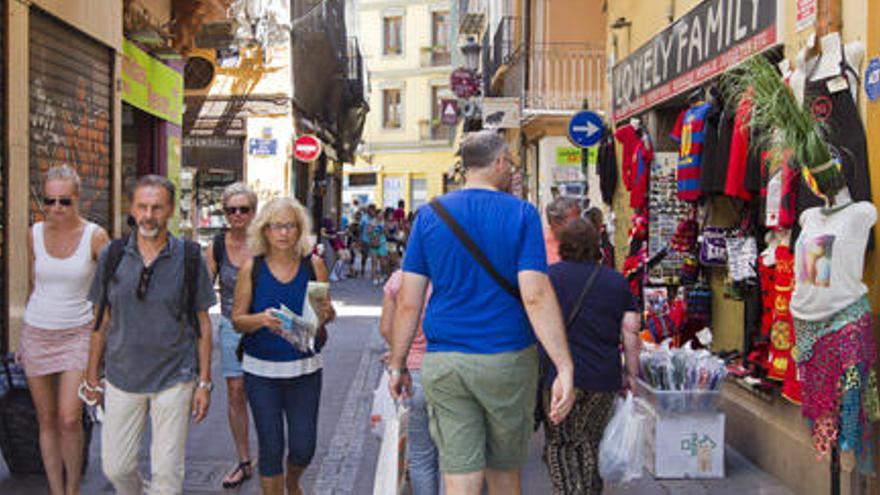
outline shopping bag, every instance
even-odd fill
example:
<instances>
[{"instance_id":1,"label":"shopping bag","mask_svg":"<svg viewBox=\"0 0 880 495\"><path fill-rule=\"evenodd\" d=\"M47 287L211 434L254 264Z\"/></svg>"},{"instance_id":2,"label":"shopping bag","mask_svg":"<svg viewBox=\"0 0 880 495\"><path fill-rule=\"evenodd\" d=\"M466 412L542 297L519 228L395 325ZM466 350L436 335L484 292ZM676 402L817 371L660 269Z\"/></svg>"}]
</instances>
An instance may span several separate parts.
<instances>
[{"instance_id":1,"label":"shopping bag","mask_svg":"<svg viewBox=\"0 0 880 495\"><path fill-rule=\"evenodd\" d=\"M374 435L378 438L382 438L384 434L384 427L387 419L396 413L394 402L391 396L389 386L389 374L386 369L382 375L378 386L373 393L373 400L371 416L371 429Z\"/></svg>"},{"instance_id":2,"label":"shopping bag","mask_svg":"<svg viewBox=\"0 0 880 495\"><path fill-rule=\"evenodd\" d=\"M632 392L627 392L626 398L619 397L615 400L614 413L605 430L599 448L599 474L604 481L610 483L625 483L641 477L643 473L644 428L645 420L644 414L639 413L636 409Z\"/></svg>"},{"instance_id":3,"label":"shopping bag","mask_svg":"<svg viewBox=\"0 0 880 495\"><path fill-rule=\"evenodd\" d=\"M408 420L409 410L405 407L400 405L395 407L395 413L384 422L384 430L374 480L373 495L399 495L404 494L407 468L406 459Z\"/></svg>"}]
</instances>

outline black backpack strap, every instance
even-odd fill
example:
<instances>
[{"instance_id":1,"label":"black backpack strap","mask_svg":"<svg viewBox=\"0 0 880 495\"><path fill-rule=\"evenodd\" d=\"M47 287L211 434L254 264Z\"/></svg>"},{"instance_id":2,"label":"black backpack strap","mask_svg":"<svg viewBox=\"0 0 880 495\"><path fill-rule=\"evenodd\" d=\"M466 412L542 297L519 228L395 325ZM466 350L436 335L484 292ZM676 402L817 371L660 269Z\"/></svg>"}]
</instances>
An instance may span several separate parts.
<instances>
[{"instance_id":1,"label":"black backpack strap","mask_svg":"<svg viewBox=\"0 0 880 495\"><path fill-rule=\"evenodd\" d=\"M432 209L455 235L477 262L490 276L498 285L518 301L522 301L519 289L496 270L490 261L443 205L438 200L434 200L429 203Z\"/></svg>"},{"instance_id":2,"label":"black backpack strap","mask_svg":"<svg viewBox=\"0 0 880 495\"><path fill-rule=\"evenodd\" d=\"M199 323L195 300L198 289L199 270L201 261L201 247L197 242L184 240L184 259L183 292L181 313L186 313L190 323L193 327L197 338L201 337L201 331ZM184 314L180 314L177 319L181 319Z\"/></svg>"},{"instance_id":3,"label":"black backpack strap","mask_svg":"<svg viewBox=\"0 0 880 495\"><path fill-rule=\"evenodd\" d=\"M301 262L301 265L306 267L306 270L308 270L309 276L309 281L317 281L316 274L313 264L314 263L314 259L312 255L308 255L303 258Z\"/></svg>"},{"instance_id":4,"label":"black backpack strap","mask_svg":"<svg viewBox=\"0 0 880 495\"><path fill-rule=\"evenodd\" d=\"M588 278L578 299L572 312L569 316L566 322L566 328L571 327L582 308L586 296L589 292L601 270L601 266L597 264Z\"/></svg>"},{"instance_id":5,"label":"black backpack strap","mask_svg":"<svg viewBox=\"0 0 880 495\"><path fill-rule=\"evenodd\" d=\"M215 235L212 242L212 254L216 269L215 275L215 279L219 276L221 268L226 256L226 251L225 240L226 232L224 231Z\"/></svg>"},{"instance_id":6,"label":"black backpack strap","mask_svg":"<svg viewBox=\"0 0 880 495\"><path fill-rule=\"evenodd\" d=\"M107 254L104 260L101 282L102 291L95 322L94 331L98 331L101 328L106 310L110 307L108 295L110 281L115 277L115 273L123 257L125 246L129 243L130 234L120 239L112 240L107 248Z\"/></svg>"}]
</instances>

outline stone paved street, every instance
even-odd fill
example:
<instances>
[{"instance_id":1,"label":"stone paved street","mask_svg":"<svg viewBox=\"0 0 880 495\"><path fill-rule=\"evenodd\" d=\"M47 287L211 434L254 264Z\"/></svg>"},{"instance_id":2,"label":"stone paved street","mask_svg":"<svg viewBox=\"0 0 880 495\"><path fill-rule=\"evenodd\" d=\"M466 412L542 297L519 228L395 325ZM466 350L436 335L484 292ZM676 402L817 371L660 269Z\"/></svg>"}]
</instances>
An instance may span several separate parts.
<instances>
[{"instance_id":1,"label":"stone paved street","mask_svg":"<svg viewBox=\"0 0 880 495\"><path fill-rule=\"evenodd\" d=\"M361 279L335 284L334 296L338 304L339 321L331 327L331 339L325 354L324 384L320 415L318 448L312 465L305 475L306 494L372 494L372 482L379 442L369 431L369 416L372 394L380 375L379 355L385 350L376 330L379 315L381 291ZM219 372L219 353L215 349L213 377L218 386L213 395L212 409L205 423L191 427L187 450L187 472L185 490L187 494L224 493L259 494L258 480L251 480L239 489L223 491L220 487L222 478L234 460L234 452L226 420L225 391ZM723 480L701 481L655 481L647 477L628 486L608 489L607 494L716 494L751 493L773 495L790 494L779 482L757 469L736 453L727 449L727 478ZM540 459L541 435L536 435L532 442L531 457L524 473L524 494L550 494L548 477ZM7 495L32 495L46 492L45 481L39 476L11 477L0 459L0 493ZM97 429L91 447L90 462L82 490L83 494L113 493L100 468L100 436ZM147 458L148 445L145 441L142 451L144 473L148 472ZM256 452L256 438L252 431L251 448Z\"/></svg>"}]
</instances>

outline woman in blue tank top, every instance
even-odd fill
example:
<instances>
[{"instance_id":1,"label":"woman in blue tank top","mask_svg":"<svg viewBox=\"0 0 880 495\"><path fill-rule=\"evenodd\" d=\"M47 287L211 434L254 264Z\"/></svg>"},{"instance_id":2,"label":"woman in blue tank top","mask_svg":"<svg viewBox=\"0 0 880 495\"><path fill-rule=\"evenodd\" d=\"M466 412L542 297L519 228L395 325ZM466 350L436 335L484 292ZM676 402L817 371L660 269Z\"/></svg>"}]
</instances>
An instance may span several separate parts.
<instances>
[{"instance_id":1,"label":"woman in blue tank top","mask_svg":"<svg viewBox=\"0 0 880 495\"><path fill-rule=\"evenodd\" d=\"M304 353L283 337L282 322L272 311L284 305L298 315L302 315L309 280L327 282L327 269L320 257L312 257L309 236L311 230L310 215L304 207L293 198L274 198L262 208L249 228L248 241L255 258L242 265L237 278L232 318L236 330L244 334L242 339L244 352L242 362L246 391L253 415L258 437L260 482L264 494L283 494L285 489L284 446L288 448L286 485L288 493L302 493L299 484L300 477L312 459L315 449L322 376L322 358L319 350ZM322 327L336 316L328 296L314 307ZM287 434L285 442L285 420L287 424Z\"/></svg>"}]
</instances>

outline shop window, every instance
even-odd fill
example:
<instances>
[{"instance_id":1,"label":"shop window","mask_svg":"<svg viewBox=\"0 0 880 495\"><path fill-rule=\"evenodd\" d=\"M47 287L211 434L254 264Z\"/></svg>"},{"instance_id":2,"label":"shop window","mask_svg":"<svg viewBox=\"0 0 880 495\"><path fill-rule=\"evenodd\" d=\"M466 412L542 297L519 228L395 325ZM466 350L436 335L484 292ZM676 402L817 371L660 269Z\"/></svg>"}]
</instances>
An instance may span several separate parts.
<instances>
[{"instance_id":1,"label":"shop window","mask_svg":"<svg viewBox=\"0 0 880 495\"><path fill-rule=\"evenodd\" d=\"M383 119L383 127L387 129L398 129L402 127L402 105L401 90L397 89L386 89L382 91L383 111L382 117Z\"/></svg>"},{"instance_id":2,"label":"shop window","mask_svg":"<svg viewBox=\"0 0 880 495\"><path fill-rule=\"evenodd\" d=\"M353 173L348 176L348 185L351 187L363 187L376 186L377 182L377 177L375 173Z\"/></svg>"},{"instance_id":3,"label":"shop window","mask_svg":"<svg viewBox=\"0 0 880 495\"><path fill-rule=\"evenodd\" d=\"M423 177L418 178L413 176L410 181L410 201L409 201L411 212L428 203L428 198L427 179Z\"/></svg>"},{"instance_id":4,"label":"shop window","mask_svg":"<svg viewBox=\"0 0 880 495\"><path fill-rule=\"evenodd\" d=\"M388 16L383 19L383 55L401 55L403 52L403 40L402 36L403 16Z\"/></svg>"},{"instance_id":5,"label":"shop window","mask_svg":"<svg viewBox=\"0 0 880 495\"><path fill-rule=\"evenodd\" d=\"M185 89L196 90L203 89L209 86L213 79L215 71L213 63L204 57L190 57L187 61L184 70L184 81Z\"/></svg>"}]
</instances>

